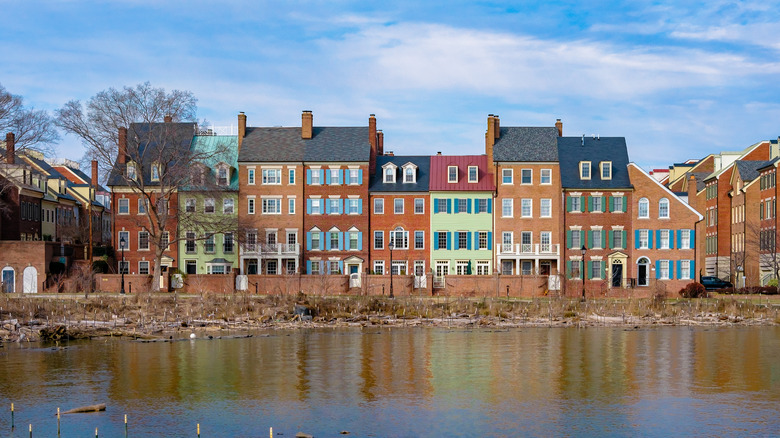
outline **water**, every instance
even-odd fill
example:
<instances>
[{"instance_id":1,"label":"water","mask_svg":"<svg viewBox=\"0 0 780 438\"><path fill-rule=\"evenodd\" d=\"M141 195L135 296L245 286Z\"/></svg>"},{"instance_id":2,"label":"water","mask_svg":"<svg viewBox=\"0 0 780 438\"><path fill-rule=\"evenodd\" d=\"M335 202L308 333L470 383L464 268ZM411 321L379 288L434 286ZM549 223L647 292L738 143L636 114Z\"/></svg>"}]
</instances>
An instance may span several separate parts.
<instances>
[{"instance_id":1,"label":"water","mask_svg":"<svg viewBox=\"0 0 780 438\"><path fill-rule=\"evenodd\" d=\"M56 437L56 410L104 402L109 406L105 412L62 416L62 437L93 437L96 426L102 437L124 437L123 415L128 415L130 437L194 437L199 422L202 437L269 437L269 426L281 437L293 437L298 430L320 437L342 436L339 431L349 431L351 437L490 436L778 436L780 431L780 327L714 328L668 327L636 330L605 328L571 329L526 328L505 331L428 329L332 329L260 333L253 338L150 343L111 340L71 343L63 350L31 344L5 344L0 353L0 437L27 437L30 422L36 437ZM15 430L11 432L9 407L15 403Z\"/></svg>"}]
</instances>

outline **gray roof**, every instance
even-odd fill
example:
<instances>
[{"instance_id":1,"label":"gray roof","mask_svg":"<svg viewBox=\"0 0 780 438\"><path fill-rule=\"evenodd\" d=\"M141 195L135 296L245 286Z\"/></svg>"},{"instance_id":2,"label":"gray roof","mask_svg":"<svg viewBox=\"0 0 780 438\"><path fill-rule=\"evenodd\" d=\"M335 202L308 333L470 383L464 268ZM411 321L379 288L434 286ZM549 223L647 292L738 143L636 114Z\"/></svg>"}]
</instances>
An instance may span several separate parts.
<instances>
[{"instance_id":1,"label":"gray roof","mask_svg":"<svg viewBox=\"0 0 780 438\"><path fill-rule=\"evenodd\" d=\"M771 159L773 160L766 161L764 165L756 169L757 171L761 171L773 166L778 160L779 158L777 157L775 158Z\"/></svg>"},{"instance_id":2,"label":"gray roof","mask_svg":"<svg viewBox=\"0 0 780 438\"><path fill-rule=\"evenodd\" d=\"M429 191L430 168L430 156L377 156L377 171L371 178L369 188L369 192L425 192ZM410 162L417 166L416 183L404 183L402 166ZM384 171L383 166L388 163L392 163L397 166L396 173L396 183L384 183Z\"/></svg>"},{"instance_id":3,"label":"gray roof","mask_svg":"<svg viewBox=\"0 0 780 438\"><path fill-rule=\"evenodd\" d=\"M740 176L743 181L748 182L753 180L759 176L758 169L762 168L769 164L771 160L739 160L735 162Z\"/></svg>"},{"instance_id":4,"label":"gray roof","mask_svg":"<svg viewBox=\"0 0 780 438\"><path fill-rule=\"evenodd\" d=\"M627 147L624 137L602 137L598 139L590 137L557 137L562 188L567 189L628 189L632 188L627 169L628 161ZM612 161L612 172L611 179L601 179L599 163L605 161ZM591 161L591 180L580 179L580 171L579 166L581 161Z\"/></svg>"},{"instance_id":5,"label":"gray roof","mask_svg":"<svg viewBox=\"0 0 780 438\"><path fill-rule=\"evenodd\" d=\"M691 174L695 177L696 185L696 191L698 192L704 189L706 184L705 183L705 179L711 174L708 172L690 172L686 174L686 178L690 178Z\"/></svg>"},{"instance_id":6,"label":"gray roof","mask_svg":"<svg viewBox=\"0 0 780 438\"><path fill-rule=\"evenodd\" d=\"M301 139L301 128L297 127L279 128L269 128L249 127L246 132L239 155L239 162L284 162L297 161L320 162L369 162L370 149L368 127L313 127L312 139Z\"/></svg>"},{"instance_id":7,"label":"gray roof","mask_svg":"<svg viewBox=\"0 0 780 438\"><path fill-rule=\"evenodd\" d=\"M558 131L556 127L500 127L500 138L495 142L493 150L494 161L501 162L553 162L558 161L558 149L557 145Z\"/></svg>"}]
</instances>

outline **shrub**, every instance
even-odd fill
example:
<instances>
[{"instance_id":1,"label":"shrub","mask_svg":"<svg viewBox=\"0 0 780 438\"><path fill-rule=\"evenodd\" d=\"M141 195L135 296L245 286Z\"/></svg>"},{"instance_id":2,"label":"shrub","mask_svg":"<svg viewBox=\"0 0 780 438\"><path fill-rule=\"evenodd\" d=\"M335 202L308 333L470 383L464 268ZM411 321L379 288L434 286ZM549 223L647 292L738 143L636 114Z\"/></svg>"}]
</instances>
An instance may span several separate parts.
<instances>
[{"instance_id":1,"label":"shrub","mask_svg":"<svg viewBox=\"0 0 780 438\"><path fill-rule=\"evenodd\" d=\"M705 288L703 285L697 282L692 282L688 284L678 292L684 298L695 298L706 297L707 295Z\"/></svg>"},{"instance_id":2,"label":"shrub","mask_svg":"<svg viewBox=\"0 0 780 438\"><path fill-rule=\"evenodd\" d=\"M107 262L103 260L97 260L93 262L92 266L93 272L98 273L104 273L104 274L109 272L109 266Z\"/></svg>"},{"instance_id":3,"label":"shrub","mask_svg":"<svg viewBox=\"0 0 780 438\"><path fill-rule=\"evenodd\" d=\"M767 283L767 286L773 287L777 288L778 286L778 279L774 278Z\"/></svg>"},{"instance_id":4,"label":"shrub","mask_svg":"<svg viewBox=\"0 0 780 438\"><path fill-rule=\"evenodd\" d=\"M758 294L767 295L777 295L778 293L778 289L777 285L773 286L768 285L763 287L757 288L757 292Z\"/></svg>"}]
</instances>

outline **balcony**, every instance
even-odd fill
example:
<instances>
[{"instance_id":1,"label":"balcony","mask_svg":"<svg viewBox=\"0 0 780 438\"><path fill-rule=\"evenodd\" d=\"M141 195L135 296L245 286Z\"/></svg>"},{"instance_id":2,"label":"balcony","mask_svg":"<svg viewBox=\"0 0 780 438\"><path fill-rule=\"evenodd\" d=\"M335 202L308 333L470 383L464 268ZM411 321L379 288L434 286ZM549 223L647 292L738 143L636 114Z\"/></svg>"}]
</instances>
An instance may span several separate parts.
<instances>
[{"instance_id":1,"label":"balcony","mask_svg":"<svg viewBox=\"0 0 780 438\"><path fill-rule=\"evenodd\" d=\"M244 244L243 249L243 253L257 255L261 257L276 258L283 258L296 257L300 255L300 244L279 244L281 243L274 244L259 243L255 244Z\"/></svg>"},{"instance_id":2,"label":"balcony","mask_svg":"<svg viewBox=\"0 0 780 438\"><path fill-rule=\"evenodd\" d=\"M503 244L497 241L496 248L498 248L497 256L506 256L526 258L546 257L559 255L559 244Z\"/></svg>"}]
</instances>

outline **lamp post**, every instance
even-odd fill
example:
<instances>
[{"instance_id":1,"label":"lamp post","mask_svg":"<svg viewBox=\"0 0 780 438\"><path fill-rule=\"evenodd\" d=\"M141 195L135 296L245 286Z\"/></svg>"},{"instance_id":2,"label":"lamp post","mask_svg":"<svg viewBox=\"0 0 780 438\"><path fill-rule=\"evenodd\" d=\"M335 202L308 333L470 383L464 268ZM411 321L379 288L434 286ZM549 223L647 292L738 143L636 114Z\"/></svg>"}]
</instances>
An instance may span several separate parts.
<instances>
[{"instance_id":1,"label":"lamp post","mask_svg":"<svg viewBox=\"0 0 780 438\"><path fill-rule=\"evenodd\" d=\"M390 251L390 281L389 296L392 300L394 298L393 285L393 258L392 254L394 246L394 243L392 238L389 243L388 247Z\"/></svg>"},{"instance_id":2,"label":"lamp post","mask_svg":"<svg viewBox=\"0 0 780 438\"><path fill-rule=\"evenodd\" d=\"M122 262L120 266L121 281L121 285L120 294L125 294L125 285L124 278L125 264L124 251L127 243L123 235L120 239L120 247L122 255Z\"/></svg>"},{"instance_id":3,"label":"lamp post","mask_svg":"<svg viewBox=\"0 0 780 438\"><path fill-rule=\"evenodd\" d=\"M585 261L586 247L583 245L581 248L582 261L581 259L582 267L581 273L582 281L582 294L581 301L586 301L585 292L585 280L586 276L585 267Z\"/></svg>"}]
</instances>

